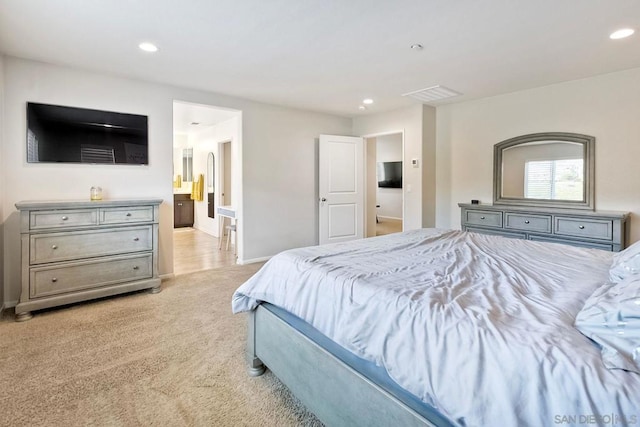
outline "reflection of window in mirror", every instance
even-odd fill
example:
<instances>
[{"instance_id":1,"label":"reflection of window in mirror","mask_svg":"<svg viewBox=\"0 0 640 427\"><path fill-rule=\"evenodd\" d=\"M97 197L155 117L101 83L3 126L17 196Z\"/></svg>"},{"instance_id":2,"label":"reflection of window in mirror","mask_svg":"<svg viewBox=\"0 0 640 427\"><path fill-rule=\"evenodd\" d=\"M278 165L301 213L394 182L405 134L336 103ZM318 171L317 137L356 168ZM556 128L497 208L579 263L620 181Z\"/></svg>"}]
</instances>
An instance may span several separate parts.
<instances>
[{"instance_id":1,"label":"reflection of window in mirror","mask_svg":"<svg viewBox=\"0 0 640 427\"><path fill-rule=\"evenodd\" d=\"M502 153L502 196L530 199L555 200L584 200L584 157L582 144L559 141L535 141L537 142L524 143L505 148ZM563 196L568 192L568 197Z\"/></svg>"},{"instance_id":2,"label":"reflection of window in mirror","mask_svg":"<svg viewBox=\"0 0 640 427\"><path fill-rule=\"evenodd\" d=\"M193 148L187 148L183 150L182 160L183 166L182 181L187 182L191 182L193 179Z\"/></svg>"},{"instance_id":3,"label":"reflection of window in mirror","mask_svg":"<svg viewBox=\"0 0 640 427\"><path fill-rule=\"evenodd\" d=\"M526 161L525 166L525 183L524 194L526 198L557 200L575 200L579 201L583 199L584 178L583 169L583 161L581 157L577 159L569 159Z\"/></svg>"}]
</instances>

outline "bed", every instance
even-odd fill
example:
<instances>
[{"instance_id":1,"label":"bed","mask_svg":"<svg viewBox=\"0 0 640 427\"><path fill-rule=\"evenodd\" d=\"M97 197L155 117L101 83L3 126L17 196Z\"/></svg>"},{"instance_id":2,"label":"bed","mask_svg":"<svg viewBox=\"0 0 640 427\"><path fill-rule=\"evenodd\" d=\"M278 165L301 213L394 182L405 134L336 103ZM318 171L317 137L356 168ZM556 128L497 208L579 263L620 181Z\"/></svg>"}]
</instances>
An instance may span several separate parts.
<instances>
[{"instance_id":1,"label":"bed","mask_svg":"<svg viewBox=\"0 0 640 427\"><path fill-rule=\"evenodd\" d=\"M267 365L326 425L432 425L439 426L532 425L630 425L640 422L640 342L630 340L631 352L610 350L616 345L599 339L603 331L619 335L638 325L633 313L618 311L616 327L602 328L602 301L613 289L635 294L625 304L633 311L640 304L640 271L625 265L614 281L612 263L639 259L640 246L617 255L605 251L499 237L454 230L422 229L345 243L289 250L275 256L233 294L233 312L249 311L248 357L251 375L259 375ZM622 317L628 329L618 329Z\"/></svg>"}]
</instances>

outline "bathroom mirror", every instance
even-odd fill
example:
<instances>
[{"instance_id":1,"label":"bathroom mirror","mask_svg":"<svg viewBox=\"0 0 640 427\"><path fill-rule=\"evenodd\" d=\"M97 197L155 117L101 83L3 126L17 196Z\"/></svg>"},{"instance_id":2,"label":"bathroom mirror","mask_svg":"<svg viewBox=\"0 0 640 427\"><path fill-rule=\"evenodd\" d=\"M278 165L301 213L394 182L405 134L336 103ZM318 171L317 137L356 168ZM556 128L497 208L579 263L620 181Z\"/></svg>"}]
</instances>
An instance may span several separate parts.
<instances>
[{"instance_id":1,"label":"bathroom mirror","mask_svg":"<svg viewBox=\"0 0 640 427\"><path fill-rule=\"evenodd\" d=\"M193 181L193 148L187 148L182 150L182 182L189 182Z\"/></svg>"},{"instance_id":2,"label":"bathroom mirror","mask_svg":"<svg viewBox=\"0 0 640 427\"><path fill-rule=\"evenodd\" d=\"M591 136L571 133L537 133L512 138L494 145L494 204L568 208L594 210L594 160L595 138Z\"/></svg>"}]
</instances>

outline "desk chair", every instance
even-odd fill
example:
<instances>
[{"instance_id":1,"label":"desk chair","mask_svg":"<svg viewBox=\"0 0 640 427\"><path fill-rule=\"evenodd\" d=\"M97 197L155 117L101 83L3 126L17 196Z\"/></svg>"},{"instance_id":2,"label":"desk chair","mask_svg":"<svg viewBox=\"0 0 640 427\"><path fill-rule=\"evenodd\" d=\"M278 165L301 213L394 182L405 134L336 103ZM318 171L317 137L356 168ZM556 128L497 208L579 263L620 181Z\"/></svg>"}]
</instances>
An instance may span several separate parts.
<instances>
[{"instance_id":1,"label":"desk chair","mask_svg":"<svg viewBox=\"0 0 640 427\"><path fill-rule=\"evenodd\" d=\"M230 224L232 225L228 225L225 227L227 234L226 248L227 252L229 250L231 234L233 231L235 234L236 230L236 225L234 224ZM235 250L235 245L234 247L234 252Z\"/></svg>"}]
</instances>

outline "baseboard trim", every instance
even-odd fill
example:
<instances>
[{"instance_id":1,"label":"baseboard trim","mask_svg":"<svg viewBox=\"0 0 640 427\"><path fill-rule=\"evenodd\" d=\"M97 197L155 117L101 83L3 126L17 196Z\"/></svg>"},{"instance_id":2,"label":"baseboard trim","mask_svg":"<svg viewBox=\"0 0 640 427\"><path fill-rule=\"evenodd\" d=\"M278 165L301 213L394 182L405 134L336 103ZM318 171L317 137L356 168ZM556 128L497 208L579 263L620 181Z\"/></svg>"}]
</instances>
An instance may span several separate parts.
<instances>
[{"instance_id":1,"label":"baseboard trim","mask_svg":"<svg viewBox=\"0 0 640 427\"><path fill-rule=\"evenodd\" d=\"M378 215L378 218L384 219L388 219L393 220L400 221L404 220L402 218L386 216Z\"/></svg>"},{"instance_id":2,"label":"baseboard trim","mask_svg":"<svg viewBox=\"0 0 640 427\"><path fill-rule=\"evenodd\" d=\"M268 257L263 257L248 259L242 259L238 258L237 260L237 264L242 265L244 265L256 263L268 261L272 256L266 256Z\"/></svg>"},{"instance_id":3,"label":"baseboard trim","mask_svg":"<svg viewBox=\"0 0 640 427\"><path fill-rule=\"evenodd\" d=\"M170 280L175 278L175 274L173 273L168 273L170 274L165 274L159 275L159 278L162 280L160 281L165 281Z\"/></svg>"}]
</instances>

